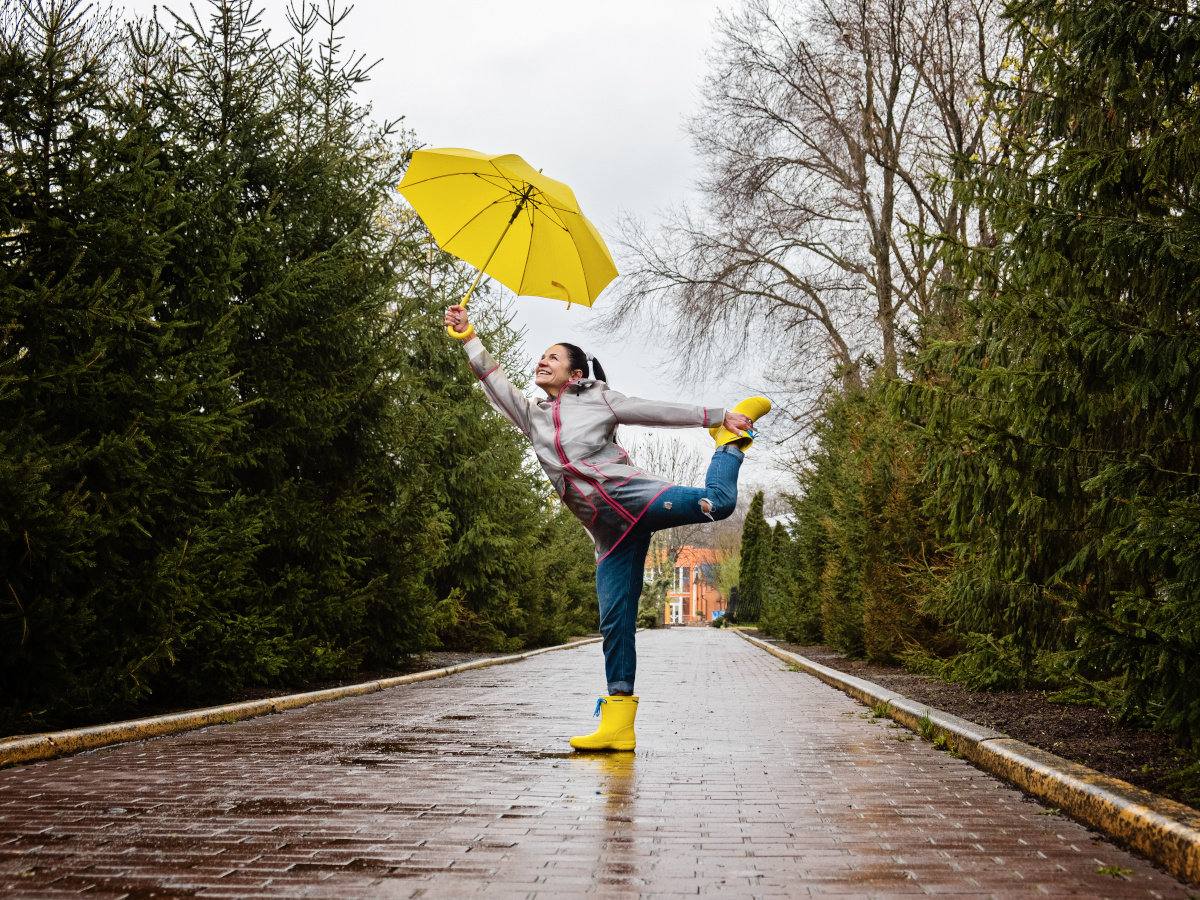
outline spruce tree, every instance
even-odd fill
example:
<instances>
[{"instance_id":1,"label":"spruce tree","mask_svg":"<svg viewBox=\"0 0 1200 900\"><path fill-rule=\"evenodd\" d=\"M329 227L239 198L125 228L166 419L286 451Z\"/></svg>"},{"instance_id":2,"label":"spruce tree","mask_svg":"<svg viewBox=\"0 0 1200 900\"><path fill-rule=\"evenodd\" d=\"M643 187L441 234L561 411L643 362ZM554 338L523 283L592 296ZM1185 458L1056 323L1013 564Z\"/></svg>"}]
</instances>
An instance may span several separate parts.
<instances>
[{"instance_id":1,"label":"spruce tree","mask_svg":"<svg viewBox=\"0 0 1200 900\"><path fill-rule=\"evenodd\" d=\"M770 531L770 564L767 568L762 579L762 611L759 617L759 628L766 633L791 639L795 630L791 623L795 613L795 599L796 587L792 572L793 545L784 522L778 522Z\"/></svg>"},{"instance_id":2,"label":"spruce tree","mask_svg":"<svg viewBox=\"0 0 1200 900\"><path fill-rule=\"evenodd\" d=\"M429 629L422 611L431 599L420 574L438 554L442 523L426 491L410 341L429 319L428 297L413 296L399 276L415 249L387 228L386 210L405 162L388 125L374 126L354 93L367 76L358 59L341 57L337 32L343 13L300 5L291 11L296 37L287 53L271 43L250 0L222 0L191 20L177 20L185 98L177 119L188 143L205 155L197 172L228 192L224 253L239 261L232 347L236 394L247 406L248 424L229 459L224 488L230 503L242 503L256 524L259 546L236 589L216 597L205 611L189 651L176 671L183 691L232 690L245 682L318 677L347 671L369 657L390 662L427 644Z\"/></svg>"},{"instance_id":3,"label":"spruce tree","mask_svg":"<svg viewBox=\"0 0 1200 900\"><path fill-rule=\"evenodd\" d=\"M916 446L914 431L885 400L888 382L872 377L863 392L827 398L811 444L801 464L800 491L791 501L794 517L788 569L796 588L787 618L796 640L825 642L844 653L880 661L895 661L909 648L933 643L940 647L937 622L925 609L930 595L936 591L947 553L939 548L925 509L930 488L920 477L923 456Z\"/></svg>"},{"instance_id":4,"label":"spruce tree","mask_svg":"<svg viewBox=\"0 0 1200 900\"><path fill-rule=\"evenodd\" d=\"M599 627L594 582L594 545L577 521L567 512L528 453L527 438L490 407L459 343L447 339L439 323L446 307L460 300L476 271L437 249L419 219L409 212L396 212L390 227L409 247L404 289L420 300L420 321L414 320L407 347L404 401L419 439L411 451L424 473L422 493L435 507L441 551L426 561L425 584L435 603L431 624L437 644L446 648L504 650L552 642ZM486 281L473 304L472 319L481 338L519 387L529 387L523 342Z\"/></svg>"},{"instance_id":5,"label":"spruce tree","mask_svg":"<svg viewBox=\"0 0 1200 900\"><path fill-rule=\"evenodd\" d=\"M193 340L194 323L171 316L172 290L165 274L182 250L175 230L188 207L169 171L171 150L153 117L120 77L125 60L119 31L74 0L19 4L0 39L0 154L0 223L3 281L0 285L0 459L0 617L0 691L10 723L22 728L101 714L140 697L187 639L194 610L204 592L201 560L218 538L206 513L215 465L239 425L238 405L208 387L228 377L221 334Z\"/></svg>"},{"instance_id":6,"label":"spruce tree","mask_svg":"<svg viewBox=\"0 0 1200 900\"><path fill-rule=\"evenodd\" d=\"M459 650L479 648L501 651L520 648L528 624L524 586L536 578L533 551L547 537L542 530L557 500L548 490L542 473L531 466L523 437L505 420L491 410L458 344L430 328L415 362L429 377L416 402L436 435L428 443L429 489L445 519L445 556L431 572L433 589L439 602L435 627L442 645ZM487 322L476 313L480 335L506 364L512 378L520 385L523 374L509 358L504 322ZM437 312L457 299L452 288Z\"/></svg>"},{"instance_id":7,"label":"spruce tree","mask_svg":"<svg viewBox=\"0 0 1200 900\"><path fill-rule=\"evenodd\" d=\"M756 623L762 612L764 582L769 565L771 532L763 516L764 496L759 490L752 500L743 525L740 556L739 589L736 614L740 623Z\"/></svg>"},{"instance_id":8,"label":"spruce tree","mask_svg":"<svg viewBox=\"0 0 1200 900\"><path fill-rule=\"evenodd\" d=\"M797 588L795 617L799 633L796 639L802 643L831 643L825 634L822 622L822 586L830 541L828 527L833 509L833 485L829 476L828 453L819 441L817 451L807 460L808 466L801 472L799 492L790 499L794 519L793 536L794 576Z\"/></svg>"}]
</instances>

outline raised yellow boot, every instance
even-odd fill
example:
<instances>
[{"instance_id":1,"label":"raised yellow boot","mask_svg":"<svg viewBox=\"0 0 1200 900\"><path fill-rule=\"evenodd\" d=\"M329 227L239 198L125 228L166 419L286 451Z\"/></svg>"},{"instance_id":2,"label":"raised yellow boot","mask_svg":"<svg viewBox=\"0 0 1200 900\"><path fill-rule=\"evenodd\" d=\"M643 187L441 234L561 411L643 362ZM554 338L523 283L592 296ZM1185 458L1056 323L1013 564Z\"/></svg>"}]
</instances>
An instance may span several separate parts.
<instances>
[{"instance_id":1,"label":"raised yellow boot","mask_svg":"<svg viewBox=\"0 0 1200 900\"><path fill-rule=\"evenodd\" d=\"M575 750L596 751L630 751L635 749L636 742L634 725L638 704L638 698L631 696L608 696L599 698L597 702L596 713L601 719L598 729L590 735L571 737L570 744Z\"/></svg>"},{"instance_id":2,"label":"raised yellow boot","mask_svg":"<svg viewBox=\"0 0 1200 900\"><path fill-rule=\"evenodd\" d=\"M715 440L716 448L731 443L744 451L752 445L754 436L753 432L739 434L729 430L722 424L708 430ZM745 415L755 422L770 411L772 407L771 401L764 397L756 396L744 400L737 404L732 411Z\"/></svg>"}]
</instances>

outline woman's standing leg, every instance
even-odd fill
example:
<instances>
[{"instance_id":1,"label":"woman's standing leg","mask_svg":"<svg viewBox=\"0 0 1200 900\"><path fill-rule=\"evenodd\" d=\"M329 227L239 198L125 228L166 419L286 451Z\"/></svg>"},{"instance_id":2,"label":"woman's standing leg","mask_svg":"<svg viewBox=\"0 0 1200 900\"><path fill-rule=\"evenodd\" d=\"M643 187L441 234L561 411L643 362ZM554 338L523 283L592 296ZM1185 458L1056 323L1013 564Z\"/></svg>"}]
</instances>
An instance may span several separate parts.
<instances>
[{"instance_id":1,"label":"woman's standing leg","mask_svg":"<svg viewBox=\"0 0 1200 900\"><path fill-rule=\"evenodd\" d=\"M672 487L663 492L647 509L637 524L597 566L597 588L608 691L610 695L633 693L636 670L635 638L637 609L644 578L645 561L653 532L665 528L726 518L733 512L737 497L737 480L744 453L733 445L725 445L715 452L709 467L704 488Z\"/></svg>"},{"instance_id":2,"label":"woman's standing leg","mask_svg":"<svg viewBox=\"0 0 1200 900\"><path fill-rule=\"evenodd\" d=\"M649 548L650 532L636 527L623 538L611 552L597 564L596 580L600 611L600 629L603 636L603 647L608 695L633 694L636 671L635 638L637 611L644 575L645 558Z\"/></svg>"},{"instance_id":3,"label":"woman's standing leg","mask_svg":"<svg viewBox=\"0 0 1200 900\"><path fill-rule=\"evenodd\" d=\"M598 700L596 712L601 718L599 727L592 734L572 737L570 743L576 750L633 750L636 745L634 726L638 701L633 695L636 672L635 632L638 603L641 592L646 554L649 548L650 532L634 528L597 564L597 591L599 599L608 695Z\"/></svg>"}]
</instances>

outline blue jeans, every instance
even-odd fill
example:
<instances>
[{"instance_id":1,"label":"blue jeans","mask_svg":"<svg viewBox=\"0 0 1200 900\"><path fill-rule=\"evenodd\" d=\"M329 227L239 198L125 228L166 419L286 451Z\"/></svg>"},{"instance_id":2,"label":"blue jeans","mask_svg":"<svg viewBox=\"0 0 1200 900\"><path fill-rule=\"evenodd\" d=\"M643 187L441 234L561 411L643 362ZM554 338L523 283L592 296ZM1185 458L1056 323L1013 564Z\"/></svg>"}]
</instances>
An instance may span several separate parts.
<instances>
[{"instance_id":1,"label":"blue jeans","mask_svg":"<svg viewBox=\"0 0 1200 900\"><path fill-rule=\"evenodd\" d=\"M738 473L745 454L733 445L724 445L715 451L706 475L704 488L672 486L657 497L632 529L597 566L596 578L608 693L633 692L636 670L635 634L638 603L644 581L645 561L653 532L667 528L724 519L731 515L736 505ZM703 498L711 503L711 510L706 514L700 502Z\"/></svg>"}]
</instances>

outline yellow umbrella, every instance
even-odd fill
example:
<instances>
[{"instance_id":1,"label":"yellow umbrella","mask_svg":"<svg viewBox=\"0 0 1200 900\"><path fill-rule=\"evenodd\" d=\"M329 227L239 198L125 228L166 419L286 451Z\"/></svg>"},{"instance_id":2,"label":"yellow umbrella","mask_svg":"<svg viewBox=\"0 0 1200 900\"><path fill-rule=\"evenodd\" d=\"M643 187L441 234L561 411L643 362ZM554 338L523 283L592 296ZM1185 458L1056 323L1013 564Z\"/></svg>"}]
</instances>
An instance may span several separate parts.
<instances>
[{"instance_id":1,"label":"yellow umbrella","mask_svg":"<svg viewBox=\"0 0 1200 900\"><path fill-rule=\"evenodd\" d=\"M463 148L415 150L399 190L425 222L440 247L480 269L461 304L467 304L484 271L519 295L538 296L589 306L618 274L613 259L597 230L584 216L570 187L541 174L515 154L491 156ZM465 332L446 329L455 338L464 338L473 332L473 325Z\"/></svg>"}]
</instances>

